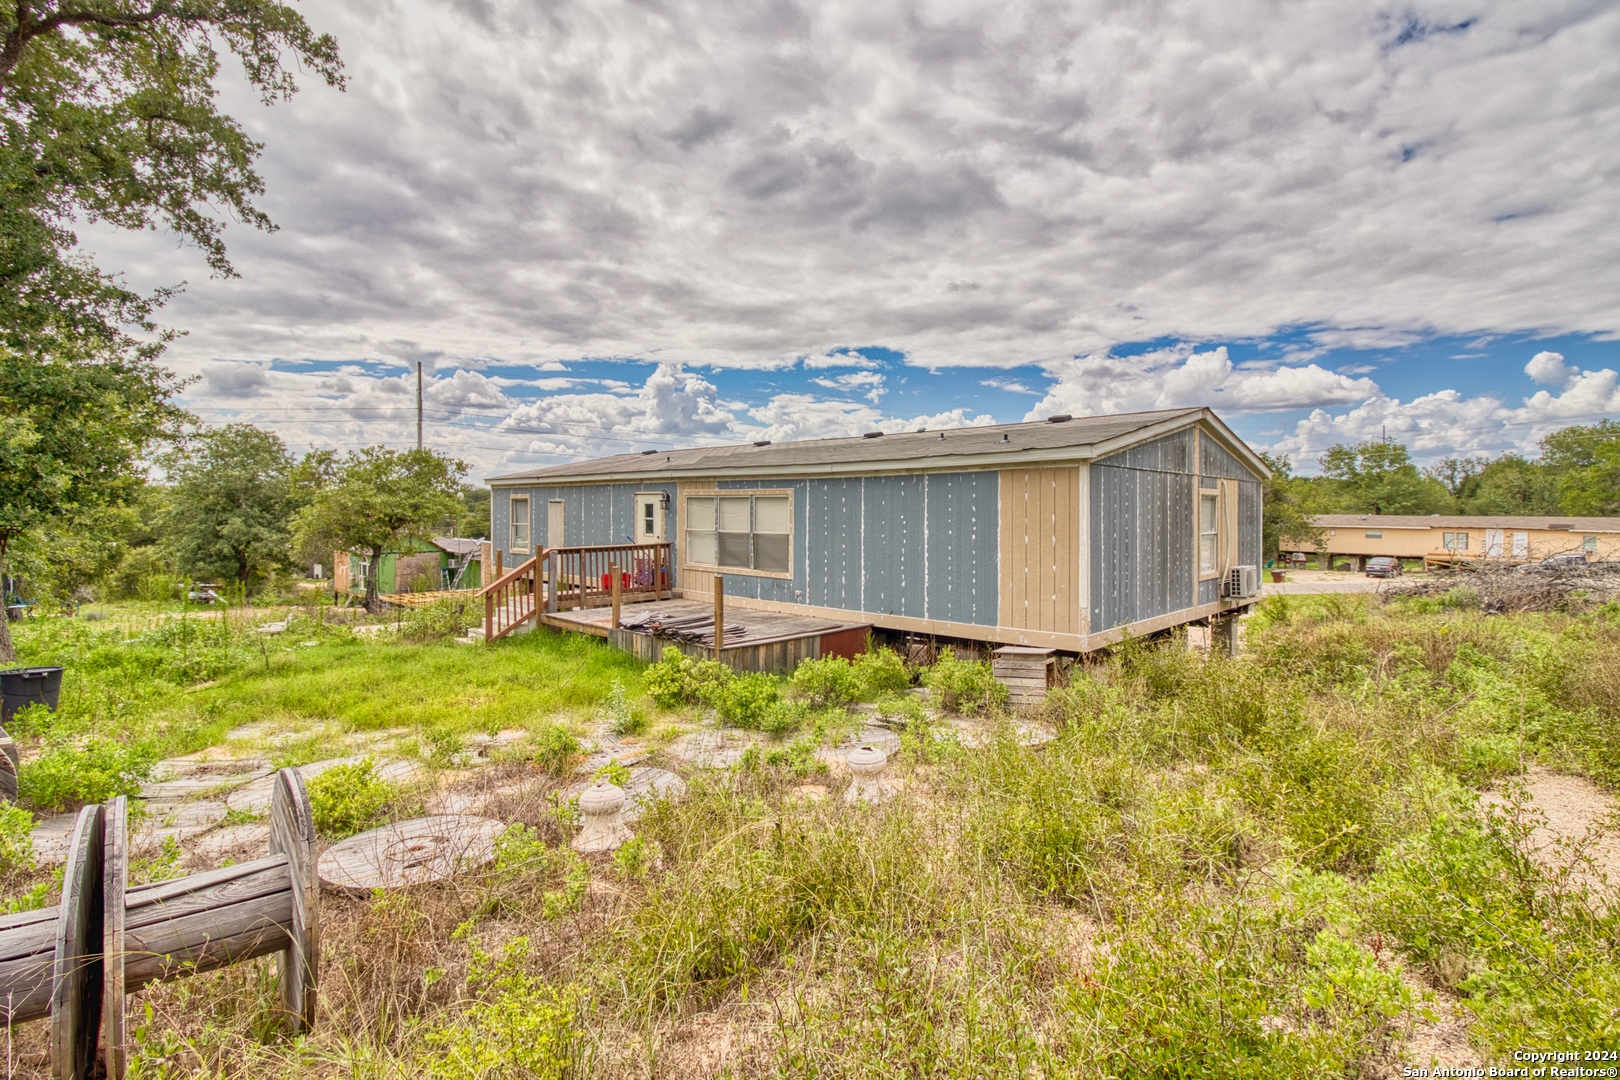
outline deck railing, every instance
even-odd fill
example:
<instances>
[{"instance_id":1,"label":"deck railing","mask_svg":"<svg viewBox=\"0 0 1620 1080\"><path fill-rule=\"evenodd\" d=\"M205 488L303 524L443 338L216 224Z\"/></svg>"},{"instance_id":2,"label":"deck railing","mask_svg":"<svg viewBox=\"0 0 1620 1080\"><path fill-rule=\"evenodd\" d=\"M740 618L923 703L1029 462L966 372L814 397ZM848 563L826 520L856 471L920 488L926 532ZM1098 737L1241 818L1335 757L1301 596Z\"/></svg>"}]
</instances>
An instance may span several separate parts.
<instances>
[{"instance_id":1,"label":"deck railing","mask_svg":"<svg viewBox=\"0 0 1620 1080\"><path fill-rule=\"evenodd\" d=\"M524 623L537 617L541 607L542 587L540 568L544 555L543 551L502 576L479 592L485 601L484 640L490 642L505 636Z\"/></svg>"},{"instance_id":2,"label":"deck railing","mask_svg":"<svg viewBox=\"0 0 1620 1080\"><path fill-rule=\"evenodd\" d=\"M615 569L620 579L621 598L627 600L665 599L672 595L673 579L672 544L658 543L563 547L547 549L545 575L550 587L546 594L546 609L550 612L566 609L604 606L611 603L613 576Z\"/></svg>"}]
</instances>

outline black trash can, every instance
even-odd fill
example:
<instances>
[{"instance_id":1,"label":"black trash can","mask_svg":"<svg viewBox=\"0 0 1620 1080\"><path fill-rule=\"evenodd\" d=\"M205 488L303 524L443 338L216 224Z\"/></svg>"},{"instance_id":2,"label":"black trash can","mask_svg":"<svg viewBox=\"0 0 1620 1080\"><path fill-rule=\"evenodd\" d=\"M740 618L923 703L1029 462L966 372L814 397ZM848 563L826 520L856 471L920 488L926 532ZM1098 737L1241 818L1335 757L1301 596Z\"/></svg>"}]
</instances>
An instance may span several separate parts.
<instances>
[{"instance_id":1,"label":"black trash can","mask_svg":"<svg viewBox=\"0 0 1620 1080\"><path fill-rule=\"evenodd\" d=\"M9 724L15 713L30 705L43 704L52 712L57 708L64 668L58 666L8 669L0 672L0 694L3 698L3 704L0 708L0 724Z\"/></svg>"}]
</instances>

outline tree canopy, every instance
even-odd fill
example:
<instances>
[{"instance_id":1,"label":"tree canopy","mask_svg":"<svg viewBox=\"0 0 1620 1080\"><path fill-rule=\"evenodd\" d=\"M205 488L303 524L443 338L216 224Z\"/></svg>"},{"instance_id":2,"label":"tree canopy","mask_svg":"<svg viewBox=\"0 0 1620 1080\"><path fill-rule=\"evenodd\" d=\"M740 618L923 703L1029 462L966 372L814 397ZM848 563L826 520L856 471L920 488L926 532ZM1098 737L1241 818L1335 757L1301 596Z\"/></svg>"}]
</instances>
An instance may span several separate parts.
<instances>
[{"instance_id":1,"label":"tree canopy","mask_svg":"<svg viewBox=\"0 0 1620 1080\"><path fill-rule=\"evenodd\" d=\"M278 435L243 422L202 433L189 448L169 454L164 461L171 481L170 505L163 522L165 543L177 568L191 576L234 580L245 586L291 561L291 517L297 507L293 477L295 462Z\"/></svg>"},{"instance_id":2,"label":"tree canopy","mask_svg":"<svg viewBox=\"0 0 1620 1080\"><path fill-rule=\"evenodd\" d=\"M1324 475L1330 482L1329 491L1343 512L1383 514L1427 514L1450 510L1450 498L1442 484L1421 474L1403 444L1371 439L1355 445L1335 445L1318 458Z\"/></svg>"},{"instance_id":3,"label":"tree canopy","mask_svg":"<svg viewBox=\"0 0 1620 1080\"><path fill-rule=\"evenodd\" d=\"M1569 427L1549 435L1542 440L1542 461L1557 477L1562 513L1604 516L1620 514L1620 421L1605 419L1594 425Z\"/></svg>"},{"instance_id":4,"label":"tree canopy","mask_svg":"<svg viewBox=\"0 0 1620 1080\"><path fill-rule=\"evenodd\" d=\"M373 610L377 605L377 572L382 555L408 539L425 539L444 519L457 517L462 509L460 482L466 471L466 464L430 450L395 451L375 446L351 453L340 460L330 455L310 455L303 468L304 481L313 489L310 501L296 516L295 529L300 545L365 554L371 566L365 582L366 605Z\"/></svg>"},{"instance_id":5,"label":"tree canopy","mask_svg":"<svg viewBox=\"0 0 1620 1080\"><path fill-rule=\"evenodd\" d=\"M7 347L35 356L69 350L81 356L136 347L128 332L149 330L152 306L166 296L137 297L74 250L73 220L102 221L125 229L165 228L200 249L214 274L233 275L222 235L227 218L265 230L274 226L251 201L264 187L253 166L261 149L236 122L217 110L218 42L241 60L247 78L266 103L289 97L298 88L293 66L306 68L332 86L343 84L336 42L328 35L316 35L292 7L267 0L17 0L0 8L0 252L0 322Z\"/></svg>"},{"instance_id":6,"label":"tree canopy","mask_svg":"<svg viewBox=\"0 0 1620 1080\"><path fill-rule=\"evenodd\" d=\"M0 571L8 550L18 537L49 522L72 523L106 507L124 505L137 494L144 479L138 464L154 443L174 435L186 415L167 400L180 386L176 377L139 357L111 356L96 363L32 359L0 347ZM0 661L14 659L8 630L0 618Z\"/></svg>"}]
</instances>

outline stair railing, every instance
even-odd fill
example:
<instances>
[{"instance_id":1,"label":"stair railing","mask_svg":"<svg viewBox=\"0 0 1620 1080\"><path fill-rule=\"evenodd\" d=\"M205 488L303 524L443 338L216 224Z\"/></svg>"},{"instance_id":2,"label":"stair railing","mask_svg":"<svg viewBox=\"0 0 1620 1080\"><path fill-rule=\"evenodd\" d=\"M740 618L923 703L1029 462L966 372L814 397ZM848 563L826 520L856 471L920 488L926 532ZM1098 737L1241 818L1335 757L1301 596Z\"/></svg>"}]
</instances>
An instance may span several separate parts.
<instances>
[{"instance_id":1,"label":"stair railing","mask_svg":"<svg viewBox=\"0 0 1620 1080\"><path fill-rule=\"evenodd\" d=\"M478 593L485 601L484 638L486 643L500 639L531 619L537 619L540 611L543 585L541 570L547 552L541 551L517 567L505 573Z\"/></svg>"}]
</instances>

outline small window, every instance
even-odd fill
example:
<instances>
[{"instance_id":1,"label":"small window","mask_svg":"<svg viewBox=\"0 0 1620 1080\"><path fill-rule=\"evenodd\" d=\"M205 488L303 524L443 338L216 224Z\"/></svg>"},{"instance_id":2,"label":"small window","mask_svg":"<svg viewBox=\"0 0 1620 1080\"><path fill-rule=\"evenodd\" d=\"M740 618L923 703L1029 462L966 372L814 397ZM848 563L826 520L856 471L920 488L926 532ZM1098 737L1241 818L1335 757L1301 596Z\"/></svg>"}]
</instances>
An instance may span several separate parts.
<instances>
[{"instance_id":1,"label":"small window","mask_svg":"<svg viewBox=\"0 0 1620 1080\"><path fill-rule=\"evenodd\" d=\"M1218 495L1214 493L1201 493L1199 503L1199 554L1201 574L1214 574L1217 568L1218 534Z\"/></svg>"},{"instance_id":2,"label":"small window","mask_svg":"<svg viewBox=\"0 0 1620 1080\"><path fill-rule=\"evenodd\" d=\"M1443 532L1443 546L1446 551L1465 551L1469 549L1469 532Z\"/></svg>"},{"instance_id":3,"label":"small window","mask_svg":"<svg viewBox=\"0 0 1620 1080\"><path fill-rule=\"evenodd\" d=\"M772 573L788 573L791 567L791 504L789 495L727 495L718 496L693 496L686 499L686 562L695 564Z\"/></svg>"},{"instance_id":4,"label":"small window","mask_svg":"<svg viewBox=\"0 0 1620 1080\"><path fill-rule=\"evenodd\" d=\"M1383 535L1381 531L1366 531L1364 535L1366 539L1382 539Z\"/></svg>"},{"instance_id":5,"label":"small window","mask_svg":"<svg viewBox=\"0 0 1620 1080\"><path fill-rule=\"evenodd\" d=\"M511 550L525 552L529 549L531 533L530 508L530 500L528 496L512 496L509 501Z\"/></svg>"},{"instance_id":6,"label":"small window","mask_svg":"<svg viewBox=\"0 0 1620 1080\"><path fill-rule=\"evenodd\" d=\"M1583 536L1582 548L1586 553L1595 553L1597 550L1597 536L1593 535Z\"/></svg>"},{"instance_id":7,"label":"small window","mask_svg":"<svg viewBox=\"0 0 1620 1080\"><path fill-rule=\"evenodd\" d=\"M650 501L642 503L642 523L641 534L644 539L656 536L656 504Z\"/></svg>"}]
</instances>

